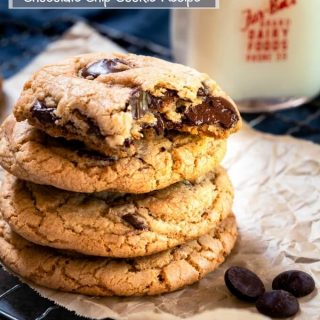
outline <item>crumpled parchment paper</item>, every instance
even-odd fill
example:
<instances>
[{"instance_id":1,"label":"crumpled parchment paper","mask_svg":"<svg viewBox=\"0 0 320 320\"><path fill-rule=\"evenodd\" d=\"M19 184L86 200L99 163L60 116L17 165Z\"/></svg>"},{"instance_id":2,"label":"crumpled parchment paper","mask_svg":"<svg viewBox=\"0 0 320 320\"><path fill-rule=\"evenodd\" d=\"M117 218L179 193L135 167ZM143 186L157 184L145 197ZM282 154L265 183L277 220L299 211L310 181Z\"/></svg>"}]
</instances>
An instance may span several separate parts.
<instances>
[{"instance_id":1,"label":"crumpled parchment paper","mask_svg":"<svg viewBox=\"0 0 320 320\"><path fill-rule=\"evenodd\" d=\"M31 286L42 295L83 316L98 319L109 317L116 319L178 319L182 318L210 320L267 319L257 313L253 305L239 301L230 295L224 284L223 275L226 269L234 264L248 267L260 275L269 290L273 277L283 270L293 269L304 270L312 275L316 282L317 290L307 297L300 299L301 310L295 318L303 320L320 320L320 296L317 292L320 285L320 146L304 141L284 136L274 136L260 133L245 126L241 132L230 138L228 152L224 164L228 169L236 191L234 207L239 227L239 238L236 248L223 265L198 283L176 292L156 297L124 298L95 298L74 294L63 293L35 286ZM119 47L99 35L84 23L78 23L58 41L53 43L28 66L18 74L4 83L7 97L7 107L2 115L9 112L25 81L32 72L45 64L56 61L66 56L93 51L122 51Z\"/></svg>"}]
</instances>

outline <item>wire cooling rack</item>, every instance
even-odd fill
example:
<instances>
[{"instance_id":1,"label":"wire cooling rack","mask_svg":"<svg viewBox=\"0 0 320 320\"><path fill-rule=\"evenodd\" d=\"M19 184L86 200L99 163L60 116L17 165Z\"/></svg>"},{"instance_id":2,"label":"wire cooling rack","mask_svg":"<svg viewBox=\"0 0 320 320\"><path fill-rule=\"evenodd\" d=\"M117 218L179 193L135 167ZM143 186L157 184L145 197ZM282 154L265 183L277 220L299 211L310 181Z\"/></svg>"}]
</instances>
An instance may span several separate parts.
<instances>
[{"instance_id":1,"label":"wire cooling rack","mask_svg":"<svg viewBox=\"0 0 320 320\"><path fill-rule=\"evenodd\" d=\"M78 316L74 313L56 305L52 302L42 297L37 293L26 285L21 283L17 278L11 275L0 266L0 319L21 320L67 320L79 320L86 319Z\"/></svg>"},{"instance_id":2,"label":"wire cooling rack","mask_svg":"<svg viewBox=\"0 0 320 320\"><path fill-rule=\"evenodd\" d=\"M7 77L13 75L26 64L49 43L58 37L78 19L71 18L67 19L61 18L47 23L45 27L39 28L25 24L21 21L1 19L0 24L0 50L10 47L13 51L19 49L19 56L0 60L0 73ZM15 320L76 320L87 319L56 305L41 296L0 267L0 320L8 319ZM243 114L243 116L251 126L259 130L276 134L286 134L320 143L320 96L313 101L298 108L269 113ZM112 29L101 24L89 23L98 31L131 52L156 56L171 60L171 54L170 49Z\"/></svg>"}]
</instances>

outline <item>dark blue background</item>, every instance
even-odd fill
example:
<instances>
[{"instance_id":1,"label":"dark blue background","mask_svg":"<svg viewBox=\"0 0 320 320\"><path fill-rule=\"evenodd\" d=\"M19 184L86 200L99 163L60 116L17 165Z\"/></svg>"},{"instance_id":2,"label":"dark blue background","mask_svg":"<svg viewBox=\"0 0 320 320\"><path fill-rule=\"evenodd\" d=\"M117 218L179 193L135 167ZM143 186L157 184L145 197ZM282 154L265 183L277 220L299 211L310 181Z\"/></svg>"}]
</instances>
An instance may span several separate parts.
<instances>
[{"instance_id":1,"label":"dark blue background","mask_svg":"<svg viewBox=\"0 0 320 320\"><path fill-rule=\"evenodd\" d=\"M169 10L162 9L152 10L43 10L11 10L7 9L7 0L0 0L0 72L4 77L8 77L15 73L20 68L30 61L32 57L43 49L54 37L58 36L66 30L78 19L86 19L91 25L98 25L103 29L110 30L114 29L139 38L159 44L165 47L169 47ZM10 61L19 59L15 65L10 65ZM26 52L31 54L24 56L20 55Z\"/></svg>"},{"instance_id":2,"label":"dark blue background","mask_svg":"<svg viewBox=\"0 0 320 320\"><path fill-rule=\"evenodd\" d=\"M159 56L171 60L169 34L169 10L61 10L7 10L7 0L0 0L0 73L5 77L11 76L32 60L32 58L44 49L46 45L57 38L77 20L84 19L97 30L132 52ZM320 143L320 99L319 96L316 100L299 108L271 113L255 114L243 114L244 118L256 128L260 130L277 134L288 134ZM260 119L257 124L256 118Z\"/></svg>"}]
</instances>

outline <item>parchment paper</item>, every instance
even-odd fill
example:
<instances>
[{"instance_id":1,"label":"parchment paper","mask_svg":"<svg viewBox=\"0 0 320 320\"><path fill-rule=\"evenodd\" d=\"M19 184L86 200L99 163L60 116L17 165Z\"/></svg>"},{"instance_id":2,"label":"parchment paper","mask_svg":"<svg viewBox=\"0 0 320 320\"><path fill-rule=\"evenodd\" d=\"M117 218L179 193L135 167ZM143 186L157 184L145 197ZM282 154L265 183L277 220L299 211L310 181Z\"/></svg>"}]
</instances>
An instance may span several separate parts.
<instances>
[{"instance_id":1,"label":"parchment paper","mask_svg":"<svg viewBox=\"0 0 320 320\"><path fill-rule=\"evenodd\" d=\"M311 143L283 136L275 136L259 133L245 126L244 130L230 138L227 158L224 161L236 189L234 211L237 216L240 236L236 247L231 255L221 267L196 284L177 292L156 297L126 298L93 298L75 294L69 294L32 286L40 294L83 316L98 319L109 317L117 319L177 319L181 318L210 320L247 319L267 319L257 314L254 305L240 302L230 295L224 284L223 275L226 269L233 265L246 266L259 274L269 290L274 276L287 269L299 269L310 273L316 281L317 289L320 283L320 146ZM32 72L44 64L53 62L66 56L93 51L122 51L109 41L81 22L72 28L58 41L52 44L25 69L5 83L5 91L7 95L7 108L4 113L8 113L13 102L17 97L24 82ZM304 320L320 320L320 297L317 291L300 300L301 312L294 318Z\"/></svg>"}]
</instances>

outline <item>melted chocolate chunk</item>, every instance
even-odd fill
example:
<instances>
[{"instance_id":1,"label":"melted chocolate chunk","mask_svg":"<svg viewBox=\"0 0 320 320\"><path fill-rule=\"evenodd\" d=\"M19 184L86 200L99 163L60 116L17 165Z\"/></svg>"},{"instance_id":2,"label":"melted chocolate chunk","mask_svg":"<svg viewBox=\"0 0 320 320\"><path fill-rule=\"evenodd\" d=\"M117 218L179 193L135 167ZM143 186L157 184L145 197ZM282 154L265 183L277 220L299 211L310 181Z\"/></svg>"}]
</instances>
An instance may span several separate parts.
<instances>
[{"instance_id":1,"label":"melted chocolate chunk","mask_svg":"<svg viewBox=\"0 0 320 320\"><path fill-rule=\"evenodd\" d=\"M55 114L55 112L54 114L55 108L51 108L47 107L43 101L36 100L32 107L31 106L31 111L32 117L36 118L40 123L45 125L54 123L58 118Z\"/></svg>"},{"instance_id":2,"label":"melted chocolate chunk","mask_svg":"<svg viewBox=\"0 0 320 320\"><path fill-rule=\"evenodd\" d=\"M302 271L295 270L286 271L281 273L273 280L272 285L273 290L279 290L281 289L289 292L296 297L302 297L307 295L311 293L315 288L315 282L312 277L308 274Z\"/></svg>"},{"instance_id":3,"label":"melted chocolate chunk","mask_svg":"<svg viewBox=\"0 0 320 320\"><path fill-rule=\"evenodd\" d=\"M260 296L256 303L256 307L259 312L270 317L275 318L285 318L290 317L296 314L299 310L299 304L297 299L290 293L286 291L280 290L275 290L273 291L267 292Z\"/></svg>"},{"instance_id":4,"label":"melted chocolate chunk","mask_svg":"<svg viewBox=\"0 0 320 320\"><path fill-rule=\"evenodd\" d=\"M248 269L241 267L237 266L233 266L226 271L224 277L226 285L230 292L235 295L239 299L252 302L257 300L259 296L265 292L265 288L263 283L259 277L254 273Z\"/></svg>"},{"instance_id":5,"label":"melted chocolate chunk","mask_svg":"<svg viewBox=\"0 0 320 320\"><path fill-rule=\"evenodd\" d=\"M217 124L226 129L229 129L235 126L239 119L239 118L232 104L227 100L221 97L208 97L200 104L190 108L184 114L185 116L184 123L191 125L199 126L205 124L210 125Z\"/></svg>"},{"instance_id":6,"label":"melted chocolate chunk","mask_svg":"<svg viewBox=\"0 0 320 320\"><path fill-rule=\"evenodd\" d=\"M148 106L150 110L156 111L160 110L163 105L164 100L163 99L163 98L153 96L149 94L148 95L149 100L148 102Z\"/></svg>"},{"instance_id":7,"label":"melted chocolate chunk","mask_svg":"<svg viewBox=\"0 0 320 320\"><path fill-rule=\"evenodd\" d=\"M132 226L133 227L138 230L148 230L148 227L146 223L142 218L137 215L129 213L122 216L122 219Z\"/></svg>"},{"instance_id":8,"label":"melted chocolate chunk","mask_svg":"<svg viewBox=\"0 0 320 320\"><path fill-rule=\"evenodd\" d=\"M118 72L119 72L123 71L129 68L127 66L124 62L117 58L113 59L105 59L99 60L82 69L81 68L80 75L85 78L89 77L94 79L98 77L100 75Z\"/></svg>"},{"instance_id":9,"label":"melted chocolate chunk","mask_svg":"<svg viewBox=\"0 0 320 320\"><path fill-rule=\"evenodd\" d=\"M205 87L198 90L198 96L203 96L205 98L202 103L187 110L185 106L179 102L179 98L176 91L171 90L167 90L165 94L161 97L156 97L147 92L137 89L134 90L128 104L131 104L133 118L136 120L141 118L148 112L153 112L157 119L155 127L157 134L163 134L164 130L178 129L183 125L179 124L176 124L158 114L164 104L171 102L170 100L175 100L177 105L176 110L179 113L184 114L183 119L183 123L197 126L205 124L217 124L224 128L228 129L234 127L239 120L239 118L232 104L226 99L219 97L208 97L208 91Z\"/></svg>"}]
</instances>

